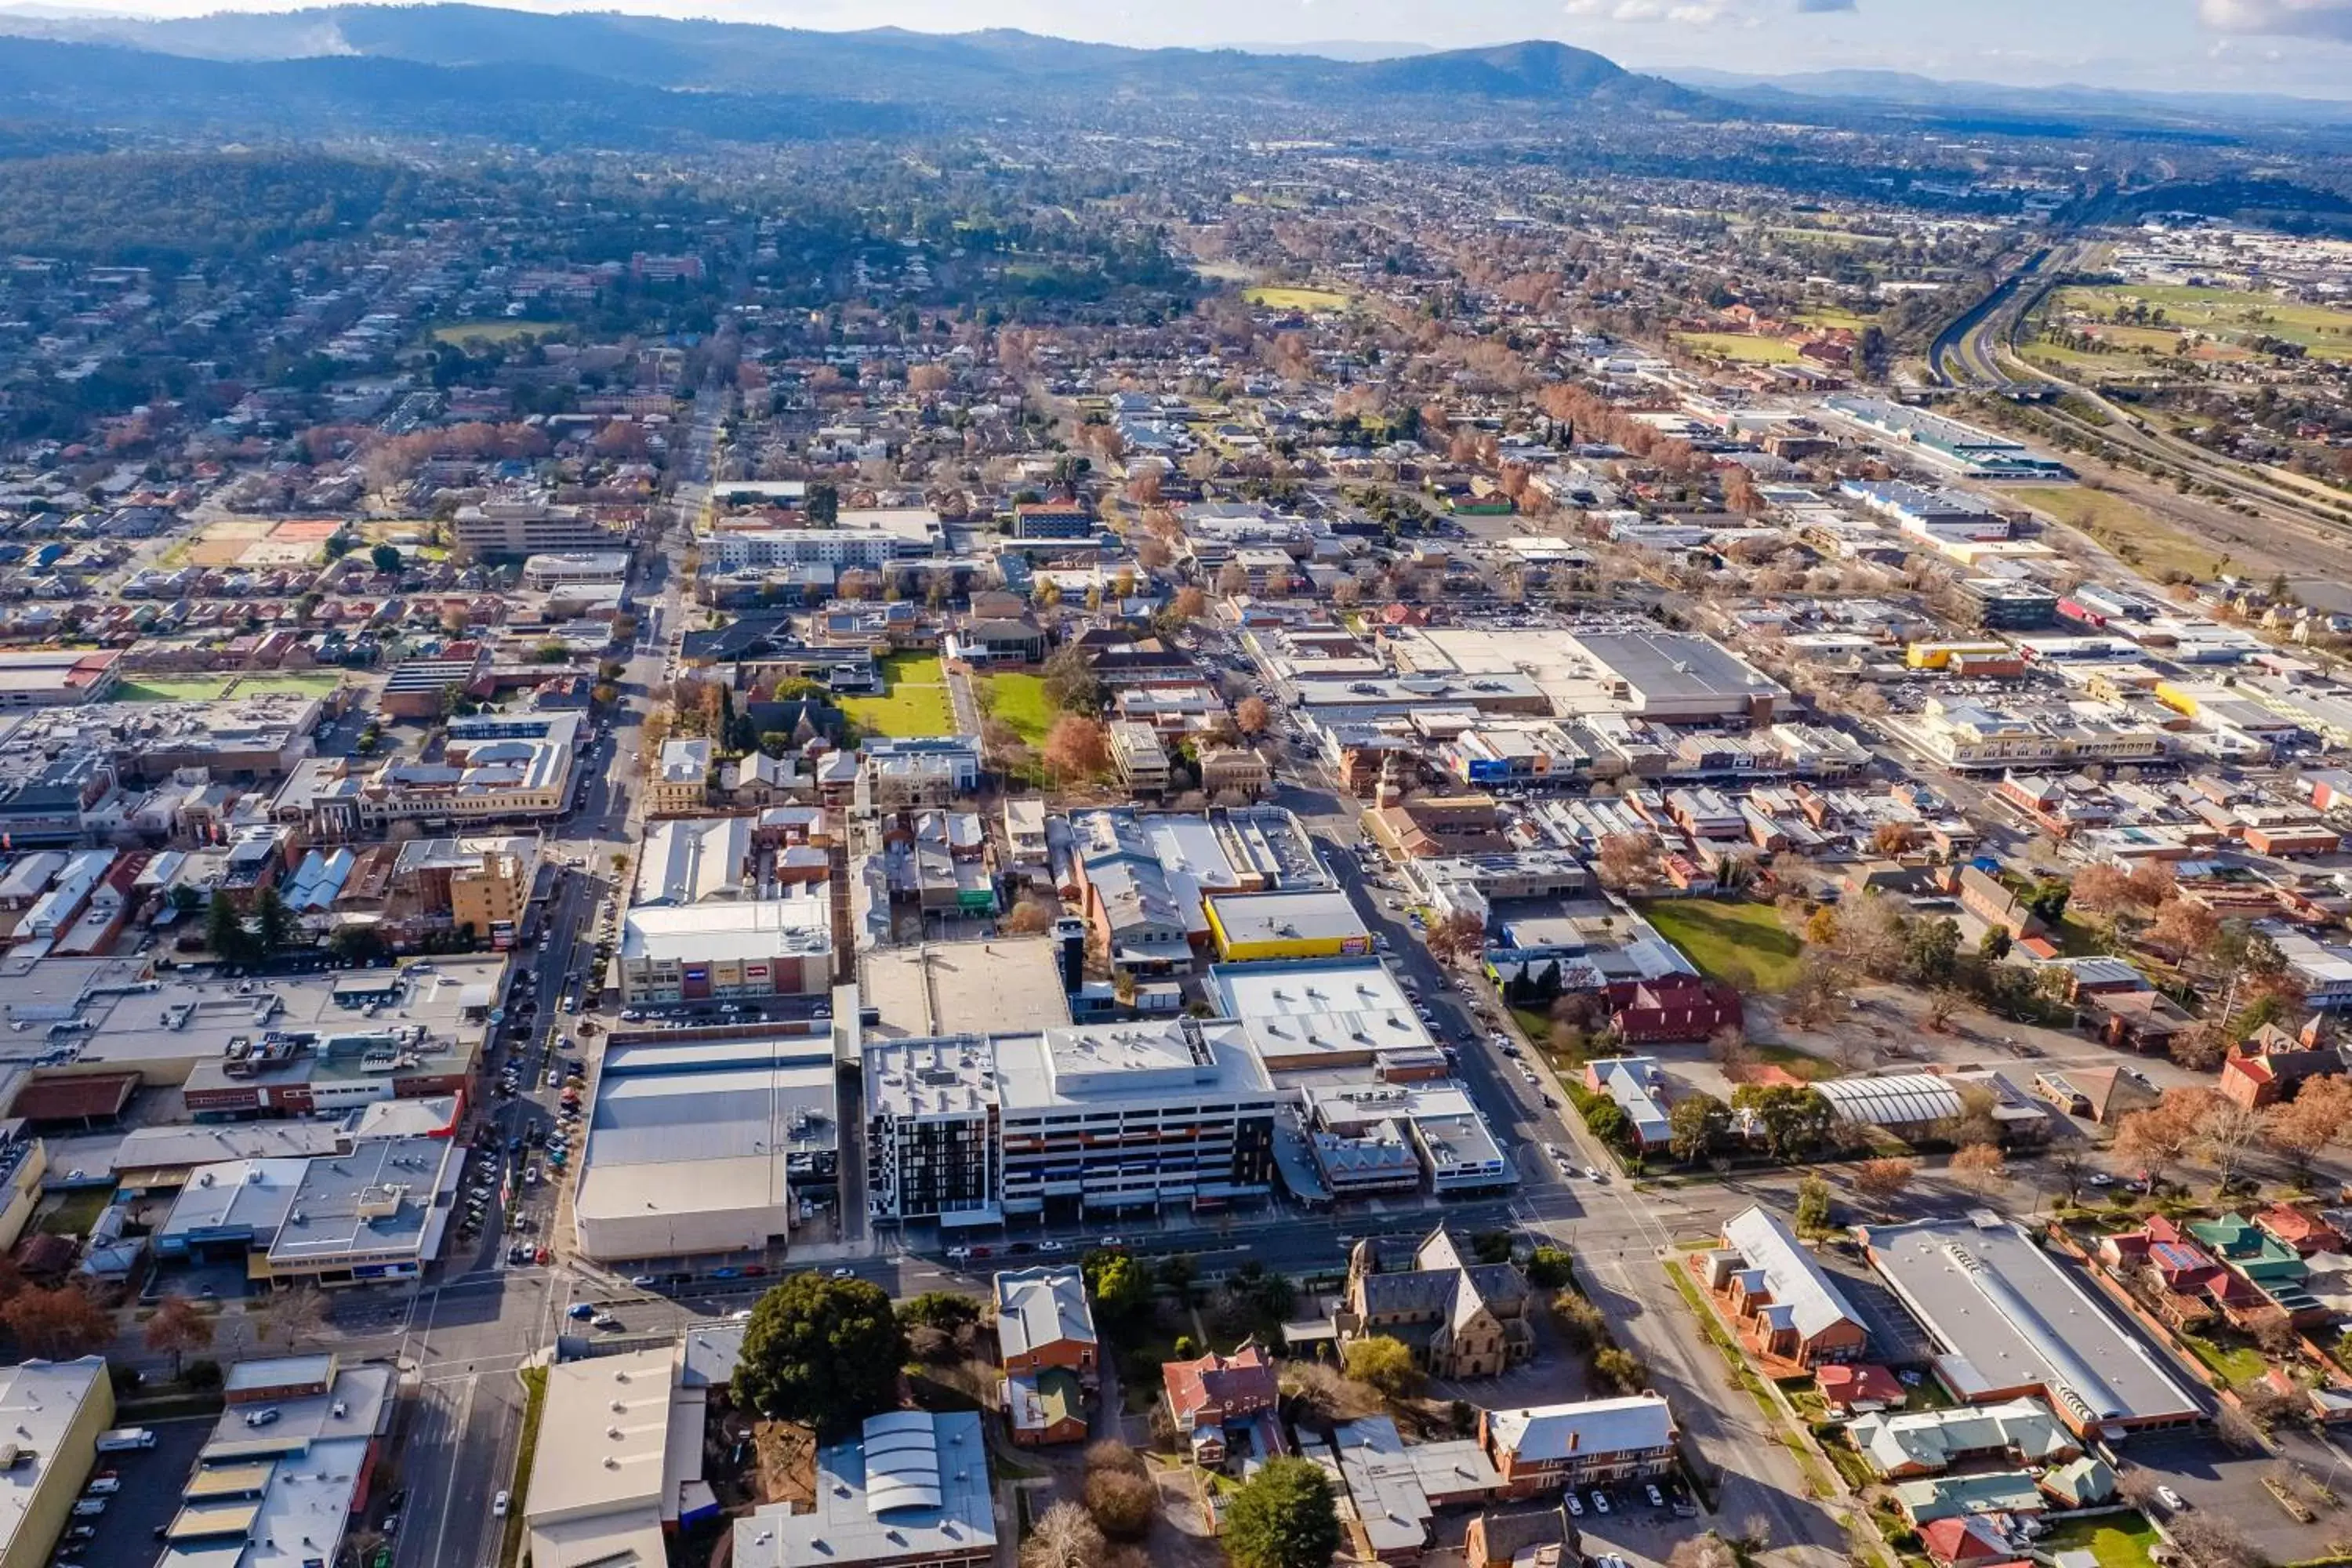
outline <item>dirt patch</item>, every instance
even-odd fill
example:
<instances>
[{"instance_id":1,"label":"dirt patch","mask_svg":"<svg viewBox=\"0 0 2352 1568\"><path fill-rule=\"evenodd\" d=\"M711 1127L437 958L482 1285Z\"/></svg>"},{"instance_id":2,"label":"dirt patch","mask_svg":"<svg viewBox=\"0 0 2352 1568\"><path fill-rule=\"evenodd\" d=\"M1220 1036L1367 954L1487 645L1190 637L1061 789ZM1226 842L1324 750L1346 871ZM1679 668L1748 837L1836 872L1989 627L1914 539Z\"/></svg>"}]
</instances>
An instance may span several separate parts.
<instances>
[{"instance_id":1,"label":"dirt patch","mask_svg":"<svg viewBox=\"0 0 2352 1568\"><path fill-rule=\"evenodd\" d=\"M764 1504L789 1503L793 1513L814 1511L814 1489L817 1446L813 1428L795 1423L761 1419L752 1429L760 1500Z\"/></svg>"}]
</instances>

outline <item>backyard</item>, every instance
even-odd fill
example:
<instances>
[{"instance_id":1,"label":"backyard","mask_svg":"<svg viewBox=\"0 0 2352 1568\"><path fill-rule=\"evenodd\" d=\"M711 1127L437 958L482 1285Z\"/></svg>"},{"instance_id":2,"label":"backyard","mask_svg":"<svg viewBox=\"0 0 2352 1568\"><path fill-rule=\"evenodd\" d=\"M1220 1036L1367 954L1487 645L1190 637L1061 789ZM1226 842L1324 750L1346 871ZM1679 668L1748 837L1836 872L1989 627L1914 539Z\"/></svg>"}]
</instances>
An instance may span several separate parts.
<instances>
[{"instance_id":1,"label":"backyard","mask_svg":"<svg viewBox=\"0 0 2352 1568\"><path fill-rule=\"evenodd\" d=\"M2053 1555L2069 1551L2088 1550L2101 1568L2152 1568L2151 1548L2158 1542L2155 1528L2139 1514L2126 1514L2061 1523L2035 1543L2041 1552Z\"/></svg>"},{"instance_id":2,"label":"backyard","mask_svg":"<svg viewBox=\"0 0 2352 1568\"><path fill-rule=\"evenodd\" d=\"M932 654L896 654L880 661L884 692L877 696L840 698L837 705L862 734L892 737L927 737L950 734L954 729L952 708L939 656Z\"/></svg>"},{"instance_id":3,"label":"backyard","mask_svg":"<svg viewBox=\"0 0 2352 1568\"><path fill-rule=\"evenodd\" d=\"M1694 899L1654 900L1639 906L1643 916L1707 978L1729 983L1744 990L1781 991L1796 979L1801 941L1785 929L1770 905Z\"/></svg>"}]
</instances>

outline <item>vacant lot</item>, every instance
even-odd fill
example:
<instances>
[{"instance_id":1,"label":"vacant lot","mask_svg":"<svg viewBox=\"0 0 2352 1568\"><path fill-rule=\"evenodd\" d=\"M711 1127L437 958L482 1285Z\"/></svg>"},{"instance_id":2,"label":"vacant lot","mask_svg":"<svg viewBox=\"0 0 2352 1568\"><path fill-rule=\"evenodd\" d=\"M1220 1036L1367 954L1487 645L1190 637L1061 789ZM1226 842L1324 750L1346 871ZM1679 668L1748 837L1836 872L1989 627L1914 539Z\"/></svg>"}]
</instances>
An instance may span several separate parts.
<instances>
[{"instance_id":1,"label":"vacant lot","mask_svg":"<svg viewBox=\"0 0 2352 1568\"><path fill-rule=\"evenodd\" d=\"M1343 311L1353 302L1350 295L1332 290L1281 286L1255 286L1244 290L1244 298L1249 303L1276 310L1317 311Z\"/></svg>"},{"instance_id":2,"label":"vacant lot","mask_svg":"<svg viewBox=\"0 0 2352 1568\"><path fill-rule=\"evenodd\" d=\"M1675 341L1691 353L1747 363L1795 363L1801 357L1795 347L1778 339L1733 332L1697 332L1675 334Z\"/></svg>"},{"instance_id":3,"label":"vacant lot","mask_svg":"<svg viewBox=\"0 0 2352 1568\"><path fill-rule=\"evenodd\" d=\"M1708 978L1726 981L1746 989L1782 990L1795 979L1801 943L1797 936L1784 929L1772 908L1759 904L1695 899L1650 902L1642 906L1642 913Z\"/></svg>"},{"instance_id":4,"label":"vacant lot","mask_svg":"<svg viewBox=\"0 0 2352 1568\"><path fill-rule=\"evenodd\" d=\"M2152 576L2176 570L2199 578L2213 575L2218 566L2218 552L2187 533L2166 523L2137 504L2116 493L2079 487L2023 487L2008 491L2009 495L2055 521L2084 532L2131 565Z\"/></svg>"},{"instance_id":5,"label":"vacant lot","mask_svg":"<svg viewBox=\"0 0 2352 1568\"><path fill-rule=\"evenodd\" d=\"M939 657L927 654L900 654L882 660L883 695L839 699L841 710L863 733L896 737L941 736L953 732L953 713Z\"/></svg>"}]
</instances>

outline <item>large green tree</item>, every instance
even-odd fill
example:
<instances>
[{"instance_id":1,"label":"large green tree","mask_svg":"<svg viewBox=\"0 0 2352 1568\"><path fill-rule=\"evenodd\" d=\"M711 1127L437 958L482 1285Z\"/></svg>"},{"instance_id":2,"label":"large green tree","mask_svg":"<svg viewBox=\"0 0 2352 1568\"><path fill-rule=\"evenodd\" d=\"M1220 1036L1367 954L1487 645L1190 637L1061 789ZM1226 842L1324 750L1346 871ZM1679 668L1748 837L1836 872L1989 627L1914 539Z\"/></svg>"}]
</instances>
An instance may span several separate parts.
<instances>
[{"instance_id":1,"label":"large green tree","mask_svg":"<svg viewBox=\"0 0 2352 1568\"><path fill-rule=\"evenodd\" d=\"M811 1271L791 1276L766 1293L753 1309L732 1385L734 1400L767 1416L805 1422L822 1430L837 1432L889 1406L896 1397L899 1370L907 1356L906 1335L883 1289L862 1279L832 1279Z\"/></svg>"},{"instance_id":2,"label":"large green tree","mask_svg":"<svg viewBox=\"0 0 2352 1568\"><path fill-rule=\"evenodd\" d=\"M1265 1464L1235 1497L1228 1513L1224 1539L1229 1558L1240 1568L1328 1568L1339 1544L1340 1532L1333 1497L1323 1469L1307 1459L1279 1457Z\"/></svg>"}]
</instances>

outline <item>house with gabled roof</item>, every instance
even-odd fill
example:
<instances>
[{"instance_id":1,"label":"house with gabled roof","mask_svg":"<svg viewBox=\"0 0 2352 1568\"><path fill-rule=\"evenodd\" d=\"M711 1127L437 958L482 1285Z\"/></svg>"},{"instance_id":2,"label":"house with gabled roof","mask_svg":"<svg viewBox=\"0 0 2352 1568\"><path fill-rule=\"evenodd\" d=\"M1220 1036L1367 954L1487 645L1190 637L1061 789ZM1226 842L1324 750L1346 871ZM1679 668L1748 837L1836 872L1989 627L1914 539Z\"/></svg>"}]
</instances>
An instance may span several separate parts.
<instances>
[{"instance_id":1,"label":"house with gabled roof","mask_svg":"<svg viewBox=\"0 0 2352 1568\"><path fill-rule=\"evenodd\" d=\"M1265 1457L1286 1452L1276 1410L1280 1392L1271 1356L1253 1341L1244 1342L1230 1357L1213 1352L1194 1360L1162 1363L1164 1394L1177 1431L1184 1437L1195 1463L1213 1468L1224 1467L1235 1455Z\"/></svg>"},{"instance_id":2,"label":"house with gabled roof","mask_svg":"<svg viewBox=\"0 0 2352 1568\"><path fill-rule=\"evenodd\" d=\"M1507 1496L1522 1497L1571 1487L1650 1480L1671 1474L1675 1468L1677 1432L1665 1399L1650 1392L1631 1396L1480 1413L1478 1439L1502 1477Z\"/></svg>"},{"instance_id":3,"label":"house with gabled roof","mask_svg":"<svg viewBox=\"0 0 2352 1568\"><path fill-rule=\"evenodd\" d=\"M1802 1370L1828 1362L1851 1362L1867 1355L1870 1341L1864 1322L1837 1284L1778 1218L1759 1205L1751 1207L1725 1223L1720 1246L1696 1260L1706 1285L1749 1347L1761 1358Z\"/></svg>"},{"instance_id":4,"label":"house with gabled roof","mask_svg":"<svg viewBox=\"0 0 2352 1568\"><path fill-rule=\"evenodd\" d=\"M993 1278L1000 1355L1006 1375L1003 1396L1009 1428L1015 1443L1029 1446L1083 1441L1089 1434L1087 1402L1098 1379L1098 1342L1081 1274L1073 1267L1003 1271Z\"/></svg>"}]
</instances>

